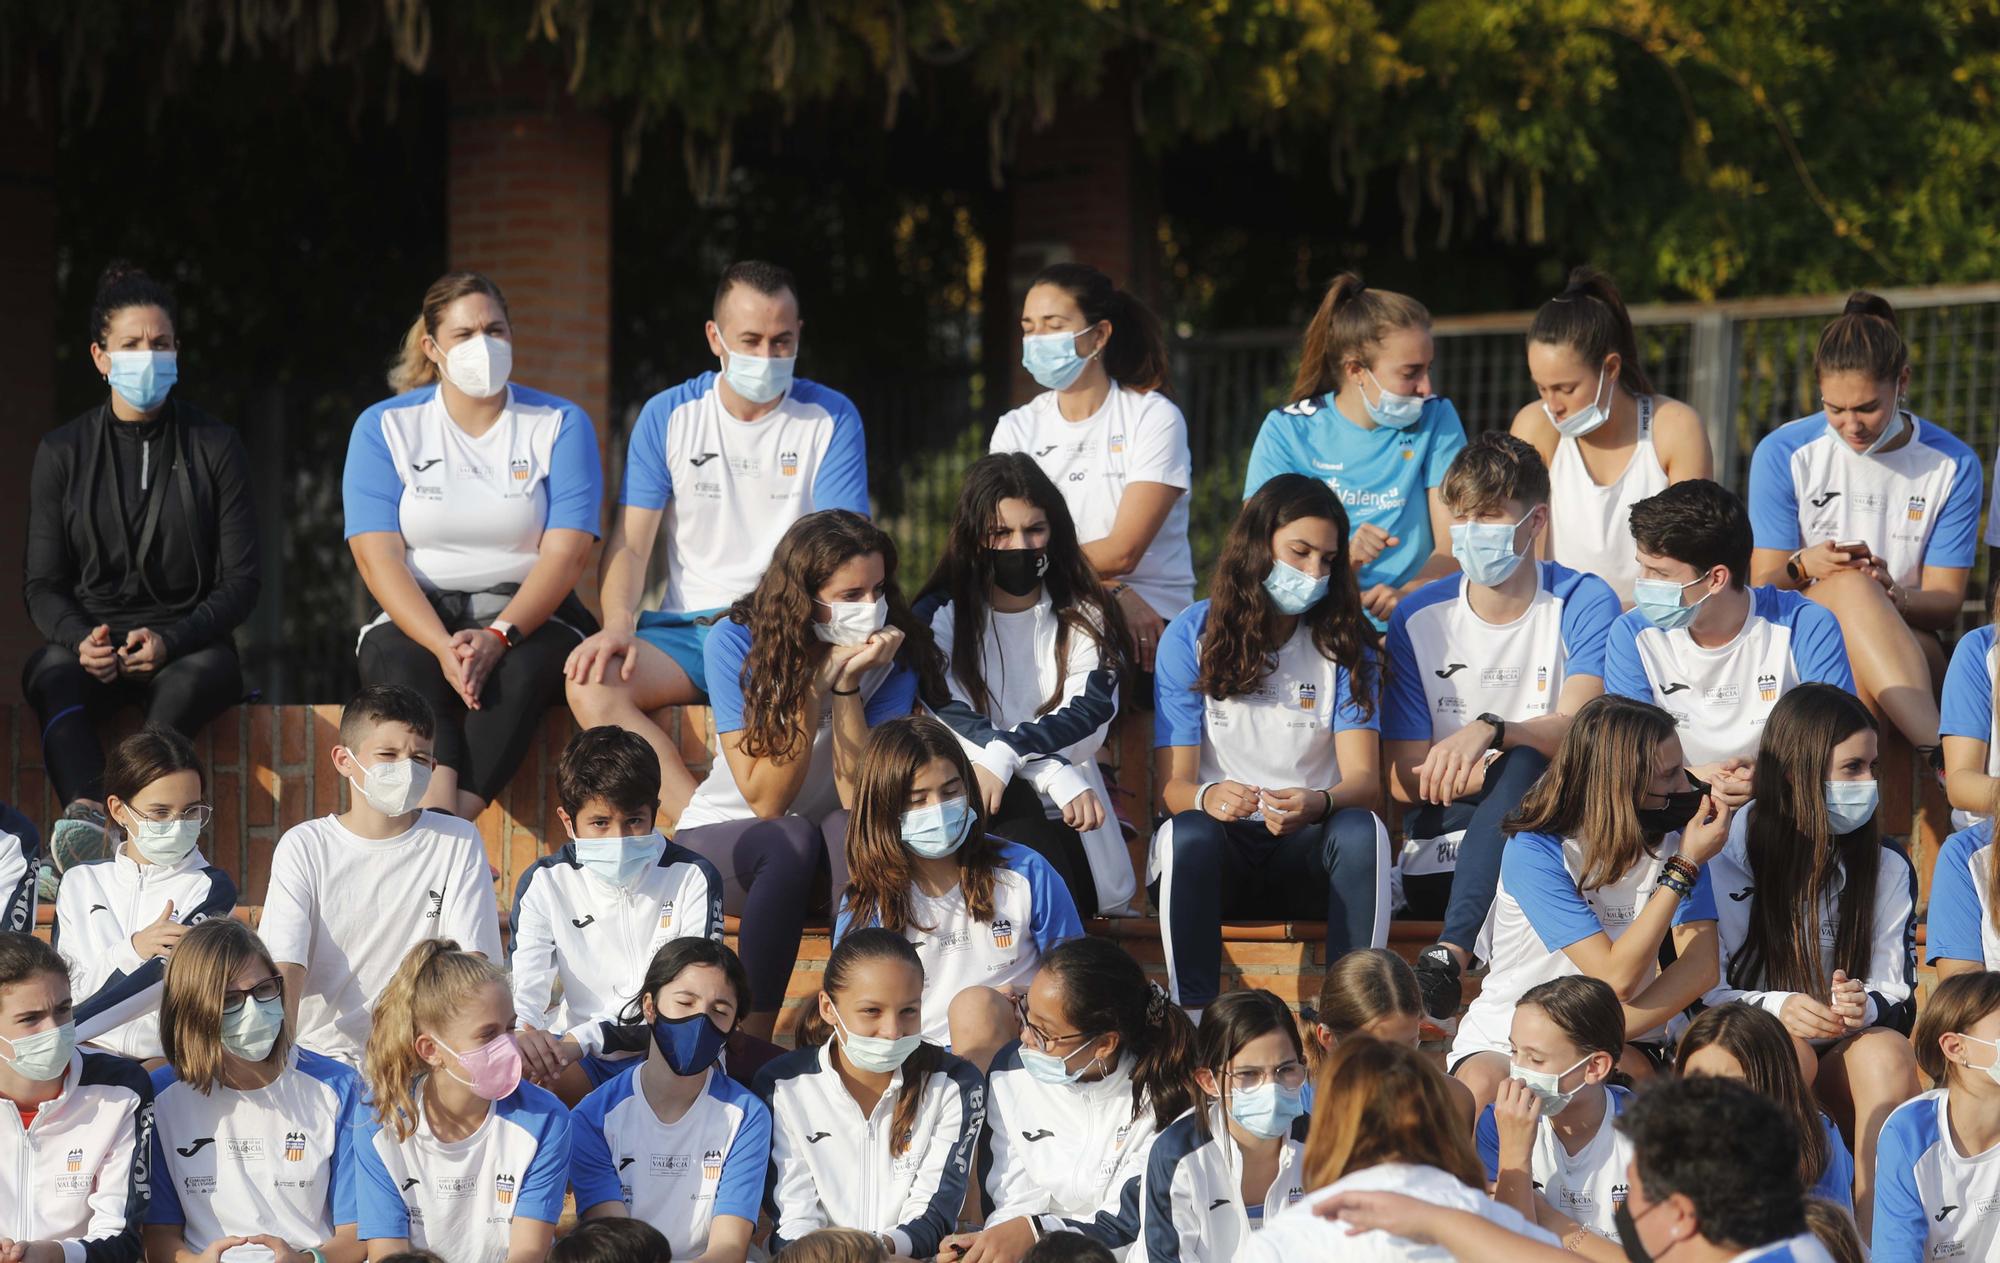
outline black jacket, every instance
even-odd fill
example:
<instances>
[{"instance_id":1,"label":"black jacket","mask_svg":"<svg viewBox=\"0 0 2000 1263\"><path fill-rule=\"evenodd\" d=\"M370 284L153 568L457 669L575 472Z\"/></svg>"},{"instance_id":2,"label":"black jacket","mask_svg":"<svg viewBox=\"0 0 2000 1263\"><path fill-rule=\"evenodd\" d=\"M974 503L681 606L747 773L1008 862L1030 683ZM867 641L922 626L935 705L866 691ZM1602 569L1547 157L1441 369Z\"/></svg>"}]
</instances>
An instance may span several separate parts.
<instances>
[{"instance_id":1,"label":"black jacket","mask_svg":"<svg viewBox=\"0 0 2000 1263\"><path fill-rule=\"evenodd\" d=\"M114 438L110 427L128 425L113 418L108 401L45 435L36 453L30 486L24 593L30 616L49 642L73 650L98 624L108 624L117 645L133 629L147 627L162 636L170 660L228 637L253 609L259 590L256 522L247 453L235 430L172 396L149 443L148 493L122 495L119 486L138 487L130 456L140 450L128 431Z\"/></svg>"}]
</instances>

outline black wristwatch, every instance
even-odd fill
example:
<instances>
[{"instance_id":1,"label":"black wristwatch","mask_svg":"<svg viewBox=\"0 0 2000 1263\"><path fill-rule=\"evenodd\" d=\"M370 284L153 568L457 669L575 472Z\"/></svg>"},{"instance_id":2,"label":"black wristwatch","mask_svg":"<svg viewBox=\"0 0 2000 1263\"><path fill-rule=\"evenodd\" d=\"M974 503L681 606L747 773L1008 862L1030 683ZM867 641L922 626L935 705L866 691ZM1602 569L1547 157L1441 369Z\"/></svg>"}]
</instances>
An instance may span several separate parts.
<instances>
[{"instance_id":1,"label":"black wristwatch","mask_svg":"<svg viewBox=\"0 0 2000 1263\"><path fill-rule=\"evenodd\" d=\"M1485 722L1492 726L1494 730L1489 745L1489 749L1500 750L1503 746L1506 721L1491 712L1483 713L1476 717L1479 722Z\"/></svg>"}]
</instances>

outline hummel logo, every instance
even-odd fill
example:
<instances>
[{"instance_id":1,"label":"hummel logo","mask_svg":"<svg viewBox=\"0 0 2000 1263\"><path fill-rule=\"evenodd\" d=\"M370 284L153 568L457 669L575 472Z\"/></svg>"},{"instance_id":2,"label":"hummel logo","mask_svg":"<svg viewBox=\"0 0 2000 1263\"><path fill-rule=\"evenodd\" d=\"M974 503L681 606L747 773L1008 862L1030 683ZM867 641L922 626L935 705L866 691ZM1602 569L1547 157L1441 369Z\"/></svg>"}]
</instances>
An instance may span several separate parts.
<instances>
[{"instance_id":1,"label":"hummel logo","mask_svg":"<svg viewBox=\"0 0 2000 1263\"><path fill-rule=\"evenodd\" d=\"M632 1164L635 1160L635 1158L628 1156L620 1159L617 1166L617 1170L621 1171Z\"/></svg>"},{"instance_id":2,"label":"hummel logo","mask_svg":"<svg viewBox=\"0 0 2000 1263\"><path fill-rule=\"evenodd\" d=\"M414 472L420 473L425 472L441 462L441 458L434 458L429 460L421 462L412 462L411 467Z\"/></svg>"},{"instance_id":3,"label":"hummel logo","mask_svg":"<svg viewBox=\"0 0 2000 1263\"><path fill-rule=\"evenodd\" d=\"M822 1140L828 1138L831 1133L824 1131L820 1131L810 1134L807 1138L808 1144L816 1144Z\"/></svg>"},{"instance_id":4,"label":"hummel logo","mask_svg":"<svg viewBox=\"0 0 2000 1263\"><path fill-rule=\"evenodd\" d=\"M1459 671L1465 668L1467 664L1454 662L1449 664L1446 668L1433 671L1436 678L1447 679Z\"/></svg>"},{"instance_id":5,"label":"hummel logo","mask_svg":"<svg viewBox=\"0 0 2000 1263\"><path fill-rule=\"evenodd\" d=\"M403 1182L401 1186L400 1191L406 1192L421 1182L417 1177L408 1177Z\"/></svg>"},{"instance_id":6,"label":"hummel logo","mask_svg":"<svg viewBox=\"0 0 2000 1263\"><path fill-rule=\"evenodd\" d=\"M1941 1223L1954 1212L1960 1208L1958 1205L1946 1205L1934 1216L1934 1220Z\"/></svg>"},{"instance_id":7,"label":"hummel logo","mask_svg":"<svg viewBox=\"0 0 2000 1263\"><path fill-rule=\"evenodd\" d=\"M214 1143L214 1137L204 1137L194 1140L188 1147L177 1147L175 1151L184 1157L193 1157L202 1149Z\"/></svg>"},{"instance_id":8,"label":"hummel logo","mask_svg":"<svg viewBox=\"0 0 2000 1263\"><path fill-rule=\"evenodd\" d=\"M1053 1132L1047 1129L1038 1129L1032 1133L1023 1130L1021 1134L1024 1140L1031 1143L1053 1136Z\"/></svg>"},{"instance_id":9,"label":"hummel logo","mask_svg":"<svg viewBox=\"0 0 2000 1263\"><path fill-rule=\"evenodd\" d=\"M109 911L108 906L100 903L90 905L89 912L104 911Z\"/></svg>"},{"instance_id":10,"label":"hummel logo","mask_svg":"<svg viewBox=\"0 0 2000 1263\"><path fill-rule=\"evenodd\" d=\"M1838 497L1841 493L1837 491L1830 491L1809 500L1809 504L1815 508L1825 507L1833 499Z\"/></svg>"},{"instance_id":11,"label":"hummel logo","mask_svg":"<svg viewBox=\"0 0 2000 1263\"><path fill-rule=\"evenodd\" d=\"M1231 1199L1225 1197L1214 1199L1209 1205L1208 1209L1211 1211L1224 1205L1229 1204Z\"/></svg>"},{"instance_id":12,"label":"hummel logo","mask_svg":"<svg viewBox=\"0 0 2000 1263\"><path fill-rule=\"evenodd\" d=\"M572 919L571 924L576 928L581 929L595 922L594 914L588 914L581 919Z\"/></svg>"},{"instance_id":13,"label":"hummel logo","mask_svg":"<svg viewBox=\"0 0 2000 1263\"><path fill-rule=\"evenodd\" d=\"M689 463L693 466L698 468L714 458L719 454L711 452L705 452L701 456L691 458Z\"/></svg>"},{"instance_id":14,"label":"hummel logo","mask_svg":"<svg viewBox=\"0 0 2000 1263\"><path fill-rule=\"evenodd\" d=\"M1754 892L1754 886L1730 893L1729 898L1735 902L1742 902L1751 897Z\"/></svg>"},{"instance_id":15,"label":"hummel logo","mask_svg":"<svg viewBox=\"0 0 2000 1263\"><path fill-rule=\"evenodd\" d=\"M1662 696L1669 696L1677 692L1687 690L1690 686L1684 683L1678 682L1670 682L1660 690Z\"/></svg>"}]
</instances>

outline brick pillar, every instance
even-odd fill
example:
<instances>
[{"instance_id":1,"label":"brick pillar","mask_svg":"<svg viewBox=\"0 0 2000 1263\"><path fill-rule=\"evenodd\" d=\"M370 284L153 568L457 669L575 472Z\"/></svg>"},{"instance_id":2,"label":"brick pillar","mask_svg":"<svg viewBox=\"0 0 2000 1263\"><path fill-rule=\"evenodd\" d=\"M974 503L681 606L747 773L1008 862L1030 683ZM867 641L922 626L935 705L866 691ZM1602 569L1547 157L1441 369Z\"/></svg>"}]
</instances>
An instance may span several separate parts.
<instances>
[{"instance_id":1,"label":"brick pillar","mask_svg":"<svg viewBox=\"0 0 2000 1263\"><path fill-rule=\"evenodd\" d=\"M516 331L514 380L570 399L591 414L603 450L614 427L610 411L610 273L613 160L611 128L600 115L577 107L554 76L531 64L496 79L485 67L468 66L452 73L448 151L448 254L452 267L478 270L491 276L506 292ZM594 600L594 581L582 588Z\"/></svg>"},{"instance_id":2,"label":"brick pillar","mask_svg":"<svg viewBox=\"0 0 2000 1263\"><path fill-rule=\"evenodd\" d=\"M1158 308L1156 172L1139 147L1131 116L1130 91L1121 75L1108 75L1098 95L1089 99L1064 98L1050 126L1022 133L1007 176L1012 193L1012 245L1008 254L1011 298L1006 327L1013 331L1029 280L1045 265L1073 260L1099 267L1118 284ZM1017 403L1032 397L1040 389L1018 368L1018 337L1014 345L1013 393Z\"/></svg>"},{"instance_id":3,"label":"brick pillar","mask_svg":"<svg viewBox=\"0 0 2000 1263\"><path fill-rule=\"evenodd\" d=\"M6 382L7 408L0 411L0 443L10 458L0 462L0 537L9 543L0 549L0 675L11 698L21 667L41 639L27 616L22 598L23 558L20 542L25 535L29 478L34 453L42 435L64 419L56 415L57 316L56 305L55 109L52 68L42 67L39 98L29 96L25 64L15 66L12 89L0 94L0 244L0 381ZM79 356L83 353L80 314L69 348Z\"/></svg>"}]
</instances>

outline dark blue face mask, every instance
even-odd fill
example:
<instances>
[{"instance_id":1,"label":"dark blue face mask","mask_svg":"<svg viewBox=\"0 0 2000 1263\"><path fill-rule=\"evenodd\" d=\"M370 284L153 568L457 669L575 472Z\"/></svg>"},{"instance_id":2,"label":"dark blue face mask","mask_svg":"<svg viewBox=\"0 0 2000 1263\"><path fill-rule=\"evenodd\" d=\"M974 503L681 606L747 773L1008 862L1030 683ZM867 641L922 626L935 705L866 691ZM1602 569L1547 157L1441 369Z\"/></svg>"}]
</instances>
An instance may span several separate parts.
<instances>
[{"instance_id":1,"label":"dark blue face mask","mask_svg":"<svg viewBox=\"0 0 2000 1263\"><path fill-rule=\"evenodd\" d=\"M715 1063L727 1041L727 1034L704 1013L697 1013L678 1018L657 1017L651 1027L654 1042L671 1071L682 1078L702 1073Z\"/></svg>"}]
</instances>

